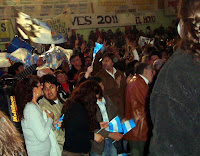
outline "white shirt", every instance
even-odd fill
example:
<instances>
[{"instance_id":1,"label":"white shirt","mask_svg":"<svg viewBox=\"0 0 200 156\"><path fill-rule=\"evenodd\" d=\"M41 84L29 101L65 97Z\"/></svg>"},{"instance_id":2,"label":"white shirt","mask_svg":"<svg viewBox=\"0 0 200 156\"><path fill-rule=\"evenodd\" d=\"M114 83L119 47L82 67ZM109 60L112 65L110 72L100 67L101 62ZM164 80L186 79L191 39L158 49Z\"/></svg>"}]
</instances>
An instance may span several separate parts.
<instances>
[{"instance_id":1,"label":"white shirt","mask_svg":"<svg viewBox=\"0 0 200 156\"><path fill-rule=\"evenodd\" d=\"M104 122L109 122L108 113L107 115L106 105L105 107L106 102L104 98L105 97L102 97L102 101L97 100L97 105L99 106L102 117Z\"/></svg>"},{"instance_id":2,"label":"white shirt","mask_svg":"<svg viewBox=\"0 0 200 156\"><path fill-rule=\"evenodd\" d=\"M136 49L132 51L132 52L134 56L134 60L138 60L139 62L139 56L137 50Z\"/></svg>"},{"instance_id":3,"label":"white shirt","mask_svg":"<svg viewBox=\"0 0 200 156\"><path fill-rule=\"evenodd\" d=\"M58 97L54 102L57 104L59 103Z\"/></svg>"},{"instance_id":4,"label":"white shirt","mask_svg":"<svg viewBox=\"0 0 200 156\"><path fill-rule=\"evenodd\" d=\"M115 79L115 76L116 70L113 66L113 73L110 73L107 69L106 72L110 75Z\"/></svg>"},{"instance_id":5,"label":"white shirt","mask_svg":"<svg viewBox=\"0 0 200 156\"><path fill-rule=\"evenodd\" d=\"M139 74L143 79L148 86L149 82L148 79L143 76L140 74Z\"/></svg>"}]
</instances>

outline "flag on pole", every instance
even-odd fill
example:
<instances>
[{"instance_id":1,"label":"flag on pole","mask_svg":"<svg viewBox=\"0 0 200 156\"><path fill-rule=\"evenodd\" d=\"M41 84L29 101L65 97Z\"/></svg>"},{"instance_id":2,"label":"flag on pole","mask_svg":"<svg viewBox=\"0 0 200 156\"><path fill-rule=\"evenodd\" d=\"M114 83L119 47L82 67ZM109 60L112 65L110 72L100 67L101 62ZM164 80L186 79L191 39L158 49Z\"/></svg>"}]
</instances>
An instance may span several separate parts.
<instances>
[{"instance_id":1,"label":"flag on pole","mask_svg":"<svg viewBox=\"0 0 200 156\"><path fill-rule=\"evenodd\" d=\"M122 127L124 135L127 133L136 126L133 119L132 119L125 121L122 125Z\"/></svg>"},{"instance_id":2,"label":"flag on pole","mask_svg":"<svg viewBox=\"0 0 200 156\"><path fill-rule=\"evenodd\" d=\"M94 60L97 53L103 46L103 44L98 44L100 43L95 42L95 46L93 52L93 60Z\"/></svg>"},{"instance_id":3,"label":"flag on pole","mask_svg":"<svg viewBox=\"0 0 200 156\"><path fill-rule=\"evenodd\" d=\"M34 18L32 18L28 15L22 12L20 12L15 9L15 13L17 26L17 29L21 35L24 39L30 39L32 42L42 44L57 44L64 43L66 40L60 33L53 31L51 27L46 23Z\"/></svg>"},{"instance_id":4,"label":"flag on pole","mask_svg":"<svg viewBox=\"0 0 200 156\"><path fill-rule=\"evenodd\" d=\"M117 132L122 133L123 132L120 120L118 116L117 116L111 120L108 124L108 128L105 130L108 130L110 132Z\"/></svg>"}]
</instances>

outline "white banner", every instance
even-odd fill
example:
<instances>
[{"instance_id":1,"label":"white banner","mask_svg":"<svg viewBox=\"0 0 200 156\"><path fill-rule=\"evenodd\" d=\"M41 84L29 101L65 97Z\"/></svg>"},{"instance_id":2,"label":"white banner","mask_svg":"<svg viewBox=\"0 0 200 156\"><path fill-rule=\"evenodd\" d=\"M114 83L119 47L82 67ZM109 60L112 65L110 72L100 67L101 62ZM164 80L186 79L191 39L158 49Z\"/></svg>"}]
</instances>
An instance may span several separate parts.
<instances>
[{"instance_id":1,"label":"white banner","mask_svg":"<svg viewBox=\"0 0 200 156\"><path fill-rule=\"evenodd\" d=\"M71 15L72 27L72 29L80 29L100 27L109 27L120 26L120 24L119 20L118 15L113 14L111 15L102 15L98 14L100 15Z\"/></svg>"},{"instance_id":2,"label":"white banner","mask_svg":"<svg viewBox=\"0 0 200 156\"><path fill-rule=\"evenodd\" d=\"M81 29L92 28L109 27L113 27L118 26L116 27L123 26L135 25L148 24L157 23L157 18L154 12L146 12L148 13L136 14L137 15L133 14L106 14L88 15L81 15L83 14L78 15L74 14L75 15L71 15L72 29Z\"/></svg>"}]
</instances>

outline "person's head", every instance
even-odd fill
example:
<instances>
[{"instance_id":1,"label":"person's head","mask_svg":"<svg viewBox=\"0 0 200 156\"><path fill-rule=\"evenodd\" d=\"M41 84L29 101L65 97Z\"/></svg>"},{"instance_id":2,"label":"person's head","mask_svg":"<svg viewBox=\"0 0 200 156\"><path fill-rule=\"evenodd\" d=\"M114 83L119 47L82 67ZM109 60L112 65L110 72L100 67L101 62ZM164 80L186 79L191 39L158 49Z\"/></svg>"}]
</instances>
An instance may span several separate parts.
<instances>
[{"instance_id":1,"label":"person's head","mask_svg":"<svg viewBox=\"0 0 200 156\"><path fill-rule=\"evenodd\" d=\"M154 61L153 65L153 69L157 72L159 72L164 64L164 60L163 62L161 59L157 59L159 60Z\"/></svg>"},{"instance_id":2,"label":"person's head","mask_svg":"<svg viewBox=\"0 0 200 156\"><path fill-rule=\"evenodd\" d=\"M17 62L12 65L12 69L15 74L16 75L17 75L24 71L23 63L19 62Z\"/></svg>"},{"instance_id":3,"label":"person's head","mask_svg":"<svg viewBox=\"0 0 200 156\"><path fill-rule=\"evenodd\" d=\"M200 21L200 1L198 0L180 0L179 7L178 16L180 19L180 24L179 22L180 28L180 35L182 39L180 46L181 48L194 54L194 57L197 62L200 62L200 29L199 25Z\"/></svg>"},{"instance_id":4,"label":"person's head","mask_svg":"<svg viewBox=\"0 0 200 156\"><path fill-rule=\"evenodd\" d=\"M149 82L150 84L153 80L153 75L154 77L153 72L152 66L146 63L141 63L136 65L135 73L138 74L139 74L145 77Z\"/></svg>"},{"instance_id":5,"label":"person's head","mask_svg":"<svg viewBox=\"0 0 200 156\"><path fill-rule=\"evenodd\" d=\"M26 152L25 151L23 147L23 141L22 141L18 132L11 121L8 118L4 113L0 111L0 154L1 156L18 155L22 155Z\"/></svg>"},{"instance_id":6,"label":"person's head","mask_svg":"<svg viewBox=\"0 0 200 156\"><path fill-rule=\"evenodd\" d=\"M56 75L57 80L59 83L63 83L67 81L68 79L66 74L64 74L66 73L61 70L58 70L54 72L55 77Z\"/></svg>"},{"instance_id":7,"label":"person's head","mask_svg":"<svg viewBox=\"0 0 200 156\"><path fill-rule=\"evenodd\" d=\"M90 130L94 130L94 127L95 129L97 125L96 112L97 108L96 104L97 100L97 96L99 96L99 98L102 98L102 92L101 88L98 83L92 80L87 80L79 85L72 93L64 105L62 110L62 114L67 114L67 112L69 112L72 107L72 105L74 105L78 103L80 103L85 107L89 121L90 126ZM66 115L64 118L63 124L62 127L64 126L66 119L67 121L68 116Z\"/></svg>"},{"instance_id":8,"label":"person's head","mask_svg":"<svg viewBox=\"0 0 200 156\"><path fill-rule=\"evenodd\" d=\"M135 60L131 62L129 62L126 66L126 75L128 78L129 74L134 75L135 73L135 67L138 63L139 65L139 61Z\"/></svg>"},{"instance_id":9,"label":"person's head","mask_svg":"<svg viewBox=\"0 0 200 156\"><path fill-rule=\"evenodd\" d=\"M45 75L41 78L42 80L43 85L43 89L44 97L49 100L53 100L53 101L57 100L58 96L58 95L57 91L58 93L59 84L56 78L57 77L52 76L54 75L48 74L46 75Z\"/></svg>"},{"instance_id":10,"label":"person's head","mask_svg":"<svg viewBox=\"0 0 200 156\"><path fill-rule=\"evenodd\" d=\"M82 64L80 57L77 55L72 55L70 58L70 62L75 68L80 69Z\"/></svg>"},{"instance_id":11,"label":"person's head","mask_svg":"<svg viewBox=\"0 0 200 156\"><path fill-rule=\"evenodd\" d=\"M15 93L16 101L18 109L19 114L19 118L23 118L23 112L24 108L27 103L32 101L33 99L37 100L42 94L42 88L38 77L33 75L30 75L20 80L17 84L15 88Z\"/></svg>"},{"instance_id":12,"label":"person's head","mask_svg":"<svg viewBox=\"0 0 200 156\"><path fill-rule=\"evenodd\" d=\"M93 80L97 82L101 88L103 93L104 91L104 86L102 82L102 79L99 77L95 77L97 76L94 77L90 77L89 80Z\"/></svg>"},{"instance_id":13,"label":"person's head","mask_svg":"<svg viewBox=\"0 0 200 156\"><path fill-rule=\"evenodd\" d=\"M108 71L112 69L113 68L115 55L112 53L105 53L103 56L102 61L102 65L103 69L108 70Z\"/></svg>"},{"instance_id":14,"label":"person's head","mask_svg":"<svg viewBox=\"0 0 200 156\"><path fill-rule=\"evenodd\" d=\"M84 58L84 67L87 67L91 66L92 62L92 59L88 56Z\"/></svg>"},{"instance_id":15,"label":"person's head","mask_svg":"<svg viewBox=\"0 0 200 156\"><path fill-rule=\"evenodd\" d=\"M119 50L117 49L117 45L116 47L114 42L114 45L111 45L108 47L107 48L108 53L113 53L115 58L120 59ZM112 41L112 40L111 39L111 41Z\"/></svg>"},{"instance_id":16,"label":"person's head","mask_svg":"<svg viewBox=\"0 0 200 156\"><path fill-rule=\"evenodd\" d=\"M163 51L162 54L162 61L165 62L168 60L168 55L166 51Z\"/></svg>"},{"instance_id":17,"label":"person's head","mask_svg":"<svg viewBox=\"0 0 200 156\"><path fill-rule=\"evenodd\" d=\"M159 57L157 54L158 53L153 53L151 54L150 55L150 59L149 60L151 65L153 65L154 61L155 61L160 58Z\"/></svg>"},{"instance_id":18,"label":"person's head","mask_svg":"<svg viewBox=\"0 0 200 156\"><path fill-rule=\"evenodd\" d=\"M149 55L145 55L142 57L142 61L140 62L150 64L150 59Z\"/></svg>"}]
</instances>

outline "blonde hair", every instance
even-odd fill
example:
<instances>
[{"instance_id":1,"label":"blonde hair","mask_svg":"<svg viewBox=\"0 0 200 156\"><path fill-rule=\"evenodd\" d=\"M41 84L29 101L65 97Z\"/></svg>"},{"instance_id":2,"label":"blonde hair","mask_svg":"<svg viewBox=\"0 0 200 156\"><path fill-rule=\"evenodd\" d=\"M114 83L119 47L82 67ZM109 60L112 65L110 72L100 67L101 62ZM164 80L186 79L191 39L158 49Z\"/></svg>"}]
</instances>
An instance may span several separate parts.
<instances>
[{"instance_id":1,"label":"blonde hair","mask_svg":"<svg viewBox=\"0 0 200 156\"><path fill-rule=\"evenodd\" d=\"M18 131L16 129L12 123L8 118L1 110L0 113L0 155L3 156L19 156L19 155L23 156L27 155L24 153L26 153L23 146L23 142L19 135Z\"/></svg>"}]
</instances>

